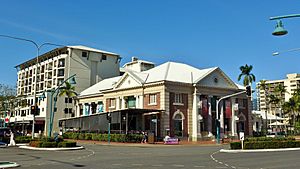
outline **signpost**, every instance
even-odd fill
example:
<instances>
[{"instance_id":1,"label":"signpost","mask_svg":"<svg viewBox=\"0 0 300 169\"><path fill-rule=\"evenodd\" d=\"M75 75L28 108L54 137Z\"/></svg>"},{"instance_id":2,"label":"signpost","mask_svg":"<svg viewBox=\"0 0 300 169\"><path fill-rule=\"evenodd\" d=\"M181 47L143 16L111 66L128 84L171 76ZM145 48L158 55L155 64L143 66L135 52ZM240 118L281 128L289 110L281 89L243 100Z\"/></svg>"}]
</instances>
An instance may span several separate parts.
<instances>
[{"instance_id":1,"label":"signpost","mask_svg":"<svg viewBox=\"0 0 300 169\"><path fill-rule=\"evenodd\" d=\"M241 142L242 149L244 149L244 132L240 132L239 134L239 138Z\"/></svg>"}]
</instances>

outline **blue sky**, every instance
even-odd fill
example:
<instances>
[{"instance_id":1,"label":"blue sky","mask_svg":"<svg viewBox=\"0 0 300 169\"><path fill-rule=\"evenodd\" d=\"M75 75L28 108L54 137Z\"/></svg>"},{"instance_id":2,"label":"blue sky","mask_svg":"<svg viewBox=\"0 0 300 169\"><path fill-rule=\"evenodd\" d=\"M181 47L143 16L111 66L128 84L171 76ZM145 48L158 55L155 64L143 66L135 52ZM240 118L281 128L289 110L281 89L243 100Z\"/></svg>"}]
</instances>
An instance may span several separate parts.
<instances>
[{"instance_id":1,"label":"blue sky","mask_svg":"<svg viewBox=\"0 0 300 169\"><path fill-rule=\"evenodd\" d=\"M235 0L228 1L220 0L153 0L149 1L143 0L92 0L88 1L80 0L60 0L42 1L34 0L28 1L18 0L2 1L0 8L0 34L15 36L34 40L40 44L46 42L67 45L84 45L117 53L122 56L121 66L134 56L159 64L169 61L183 62L199 68L219 66L235 83L240 72L239 67L246 64L253 64L253 71L258 81L262 79L284 79L287 73L300 73L300 51L283 53L277 57L271 55L275 51L282 51L300 47L300 18L284 19L283 23L290 34L280 37L270 35L275 26L275 21L270 21L269 17L274 16L300 13L300 3L296 1L262 0L245 1ZM29 43L4 38L0 38L0 54L1 58L0 67L0 83L15 85L17 77L14 66L34 57L36 53L35 47ZM43 53L54 48L44 46L41 53Z\"/></svg>"}]
</instances>

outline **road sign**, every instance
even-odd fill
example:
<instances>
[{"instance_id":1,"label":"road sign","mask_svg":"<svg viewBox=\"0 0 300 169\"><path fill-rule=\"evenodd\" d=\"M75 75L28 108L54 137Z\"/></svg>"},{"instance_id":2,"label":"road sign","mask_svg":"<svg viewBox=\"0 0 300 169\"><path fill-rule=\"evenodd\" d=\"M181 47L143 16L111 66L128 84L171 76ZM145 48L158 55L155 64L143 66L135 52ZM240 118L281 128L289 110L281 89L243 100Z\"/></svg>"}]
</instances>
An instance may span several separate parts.
<instances>
[{"instance_id":1,"label":"road sign","mask_svg":"<svg viewBox=\"0 0 300 169\"><path fill-rule=\"evenodd\" d=\"M9 118L5 118L5 123L9 123Z\"/></svg>"},{"instance_id":2,"label":"road sign","mask_svg":"<svg viewBox=\"0 0 300 169\"><path fill-rule=\"evenodd\" d=\"M240 132L239 134L239 138L242 142L244 139L244 132Z\"/></svg>"}]
</instances>

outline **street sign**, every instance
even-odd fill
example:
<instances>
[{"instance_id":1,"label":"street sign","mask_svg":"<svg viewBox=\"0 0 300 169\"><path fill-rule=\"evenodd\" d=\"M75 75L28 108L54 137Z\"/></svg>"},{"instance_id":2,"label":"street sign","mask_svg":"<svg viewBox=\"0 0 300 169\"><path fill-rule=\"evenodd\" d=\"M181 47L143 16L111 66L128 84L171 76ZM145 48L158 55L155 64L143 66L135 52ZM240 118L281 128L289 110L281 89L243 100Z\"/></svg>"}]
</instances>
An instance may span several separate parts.
<instances>
[{"instance_id":1,"label":"street sign","mask_svg":"<svg viewBox=\"0 0 300 169\"><path fill-rule=\"evenodd\" d=\"M239 134L239 138L242 142L244 139L244 132L240 132Z\"/></svg>"},{"instance_id":2,"label":"street sign","mask_svg":"<svg viewBox=\"0 0 300 169\"><path fill-rule=\"evenodd\" d=\"M5 123L9 123L9 118L5 118Z\"/></svg>"}]
</instances>

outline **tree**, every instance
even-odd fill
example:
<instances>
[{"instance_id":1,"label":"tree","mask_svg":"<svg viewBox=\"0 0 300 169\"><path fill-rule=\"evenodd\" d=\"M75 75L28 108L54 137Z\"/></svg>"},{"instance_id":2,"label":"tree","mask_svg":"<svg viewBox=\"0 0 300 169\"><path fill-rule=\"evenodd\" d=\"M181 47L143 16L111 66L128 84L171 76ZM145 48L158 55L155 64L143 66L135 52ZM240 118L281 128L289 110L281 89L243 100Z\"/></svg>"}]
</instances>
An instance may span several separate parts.
<instances>
[{"instance_id":1,"label":"tree","mask_svg":"<svg viewBox=\"0 0 300 169\"><path fill-rule=\"evenodd\" d=\"M266 105L265 116L266 121L265 122L265 133L267 133L268 125L268 118L267 116L268 112L268 108L269 100L268 102L269 96L268 98L269 92L269 84L266 83L266 80L260 80L259 85L258 83L258 87L259 89L264 91L265 95L265 101Z\"/></svg>"},{"instance_id":2,"label":"tree","mask_svg":"<svg viewBox=\"0 0 300 169\"><path fill-rule=\"evenodd\" d=\"M239 82L244 75L243 84L245 86L247 86L252 84L252 82L255 82L255 78L254 74L251 73L251 72L253 68L253 66L252 65L248 66L247 64L244 66L240 66L241 73L238 77L238 80Z\"/></svg>"},{"instance_id":3,"label":"tree","mask_svg":"<svg viewBox=\"0 0 300 169\"><path fill-rule=\"evenodd\" d=\"M61 88L60 91L59 96L67 96L68 100L66 103L66 106L67 112L64 113L70 113L68 108L68 104L71 97L72 99L73 97L78 95L77 94L75 90L75 86L72 86L69 82L65 82L65 87Z\"/></svg>"},{"instance_id":4,"label":"tree","mask_svg":"<svg viewBox=\"0 0 300 169\"><path fill-rule=\"evenodd\" d=\"M292 118L293 124L294 126L295 124L295 112L298 108L296 107L298 107L296 102L298 102L295 99L295 97L291 97L293 98L290 98L288 102L285 102L282 106L283 112L288 115L289 119Z\"/></svg>"},{"instance_id":5,"label":"tree","mask_svg":"<svg viewBox=\"0 0 300 169\"><path fill-rule=\"evenodd\" d=\"M276 94L278 94L280 99L279 104L280 104L279 107L283 107L282 106L284 102L284 98L283 94L288 93L284 85L280 84L274 87L276 88L274 90ZM280 118L282 116L282 112L280 110Z\"/></svg>"}]
</instances>

